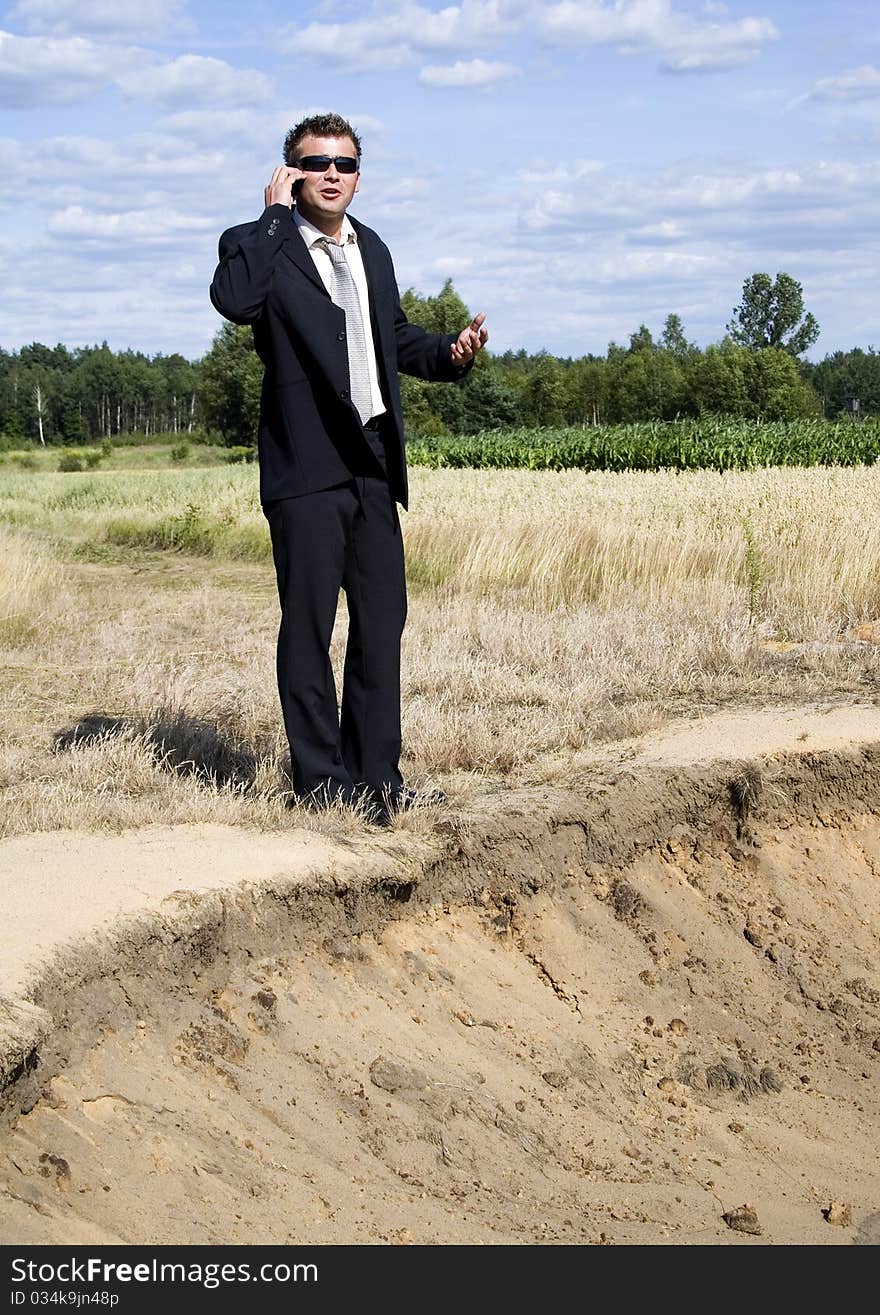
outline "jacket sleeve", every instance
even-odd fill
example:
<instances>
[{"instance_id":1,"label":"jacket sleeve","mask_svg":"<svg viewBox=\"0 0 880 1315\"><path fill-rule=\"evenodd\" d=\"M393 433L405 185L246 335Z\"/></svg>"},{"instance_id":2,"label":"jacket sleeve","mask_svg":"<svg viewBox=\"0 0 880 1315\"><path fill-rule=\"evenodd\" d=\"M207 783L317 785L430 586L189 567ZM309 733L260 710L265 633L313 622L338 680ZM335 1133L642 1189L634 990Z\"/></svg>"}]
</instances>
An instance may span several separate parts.
<instances>
[{"instance_id":1,"label":"jacket sleeve","mask_svg":"<svg viewBox=\"0 0 880 1315\"><path fill-rule=\"evenodd\" d=\"M258 221L226 230L219 240L219 261L209 290L212 304L226 318L236 324L254 324L259 318L270 287L276 255L291 231L291 213L286 206L276 204L266 208Z\"/></svg>"},{"instance_id":2,"label":"jacket sleeve","mask_svg":"<svg viewBox=\"0 0 880 1315\"><path fill-rule=\"evenodd\" d=\"M394 323L397 345L398 370L426 380L445 382L456 382L464 379L473 366L473 360L463 365L457 365L452 361L451 348L458 335L454 333L446 334L429 332L409 321L400 304L399 295L395 282L394 289Z\"/></svg>"}]
</instances>

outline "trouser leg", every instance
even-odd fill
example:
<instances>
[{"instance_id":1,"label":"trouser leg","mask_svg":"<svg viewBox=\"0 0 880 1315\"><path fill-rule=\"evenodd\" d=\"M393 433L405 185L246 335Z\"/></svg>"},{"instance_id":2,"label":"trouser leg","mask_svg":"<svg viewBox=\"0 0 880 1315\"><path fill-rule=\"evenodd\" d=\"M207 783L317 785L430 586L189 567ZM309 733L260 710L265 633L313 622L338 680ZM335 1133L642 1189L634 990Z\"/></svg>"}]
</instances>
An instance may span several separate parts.
<instances>
[{"instance_id":1,"label":"trouser leg","mask_svg":"<svg viewBox=\"0 0 880 1315\"><path fill-rule=\"evenodd\" d=\"M277 676L282 711L291 753L292 784L297 796L353 798L353 782L341 752L336 690L329 652L352 520L359 505L352 485L267 503L263 508L270 527L281 609L277 651Z\"/></svg>"},{"instance_id":2,"label":"trouser leg","mask_svg":"<svg viewBox=\"0 0 880 1315\"><path fill-rule=\"evenodd\" d=\"M357 483L361 504L354 518L345 559L343 581L349 612L349 630L345 661L341 718L342 759L353 781L379 793L398 790L402 783L399 765L401 746L400 673L400 643L407 612L403 544L397 510L386 479L359 476Z\"/></svg>"}]
</instances>

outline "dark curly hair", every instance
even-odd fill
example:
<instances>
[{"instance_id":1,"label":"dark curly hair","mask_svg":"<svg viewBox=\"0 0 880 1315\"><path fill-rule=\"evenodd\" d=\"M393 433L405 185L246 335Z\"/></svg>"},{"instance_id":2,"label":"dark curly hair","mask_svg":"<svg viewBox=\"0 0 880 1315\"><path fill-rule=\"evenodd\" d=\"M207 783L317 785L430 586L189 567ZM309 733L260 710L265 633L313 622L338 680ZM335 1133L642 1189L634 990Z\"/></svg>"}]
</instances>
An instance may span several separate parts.
<instances>
[{"instance_id":1,"label":"dark curly hair","mask_svg":"<svg viewBox=\"0 0 880 1315\"><path fill-rule=\"evenodd\" d=\"M353 141L359 165L361 157L361 142L358 135L347 120L335 113L317 114L304 119L290 129L285 138L283 152L284 163L291 168L298 155L300 145L306 136L337 138L349 137Z\"/></svg>"}]
</instances>

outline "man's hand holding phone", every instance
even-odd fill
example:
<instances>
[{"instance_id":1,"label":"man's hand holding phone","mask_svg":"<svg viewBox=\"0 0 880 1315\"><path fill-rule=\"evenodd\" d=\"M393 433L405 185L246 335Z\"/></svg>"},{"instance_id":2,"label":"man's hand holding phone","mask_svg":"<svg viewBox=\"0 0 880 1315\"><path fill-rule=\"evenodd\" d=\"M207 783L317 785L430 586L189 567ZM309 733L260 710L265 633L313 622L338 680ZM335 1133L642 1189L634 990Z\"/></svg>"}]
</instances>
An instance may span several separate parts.
<instances>
[{"instance_id":1,"label":"man's hand holding phone","mask_svg":"<svg viewBox=\"0 0 880 1315\"><path fill-rule=\"evenodd\" d=\"M301 169L285 166L279 166L274 172L271 180L264 190L265 207L275 204L282 204L290 208L295 201L305 175Z\"/></svg>"}]
</instances>

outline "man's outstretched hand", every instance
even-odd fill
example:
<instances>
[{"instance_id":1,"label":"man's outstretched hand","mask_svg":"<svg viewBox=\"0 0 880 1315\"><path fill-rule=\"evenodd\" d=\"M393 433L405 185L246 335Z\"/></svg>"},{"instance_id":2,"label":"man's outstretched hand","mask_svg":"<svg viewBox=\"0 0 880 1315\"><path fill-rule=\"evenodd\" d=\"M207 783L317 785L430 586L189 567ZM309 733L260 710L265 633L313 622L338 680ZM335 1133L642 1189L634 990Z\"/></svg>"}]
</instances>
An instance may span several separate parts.
<instances>
[{"instance_id":1,"label":"man's outstretched hand","mask_svg":"<svg viewBox=\"0 0 880 1315\"><path fill-rule=\"evenodd\" d=\"M452 362L457 365L463 365L473 359L477 353L486 343L488 339L488 331L482 327L486 315L481 311L459 335L451 347Z\"/></svg>"}]
</instances>

